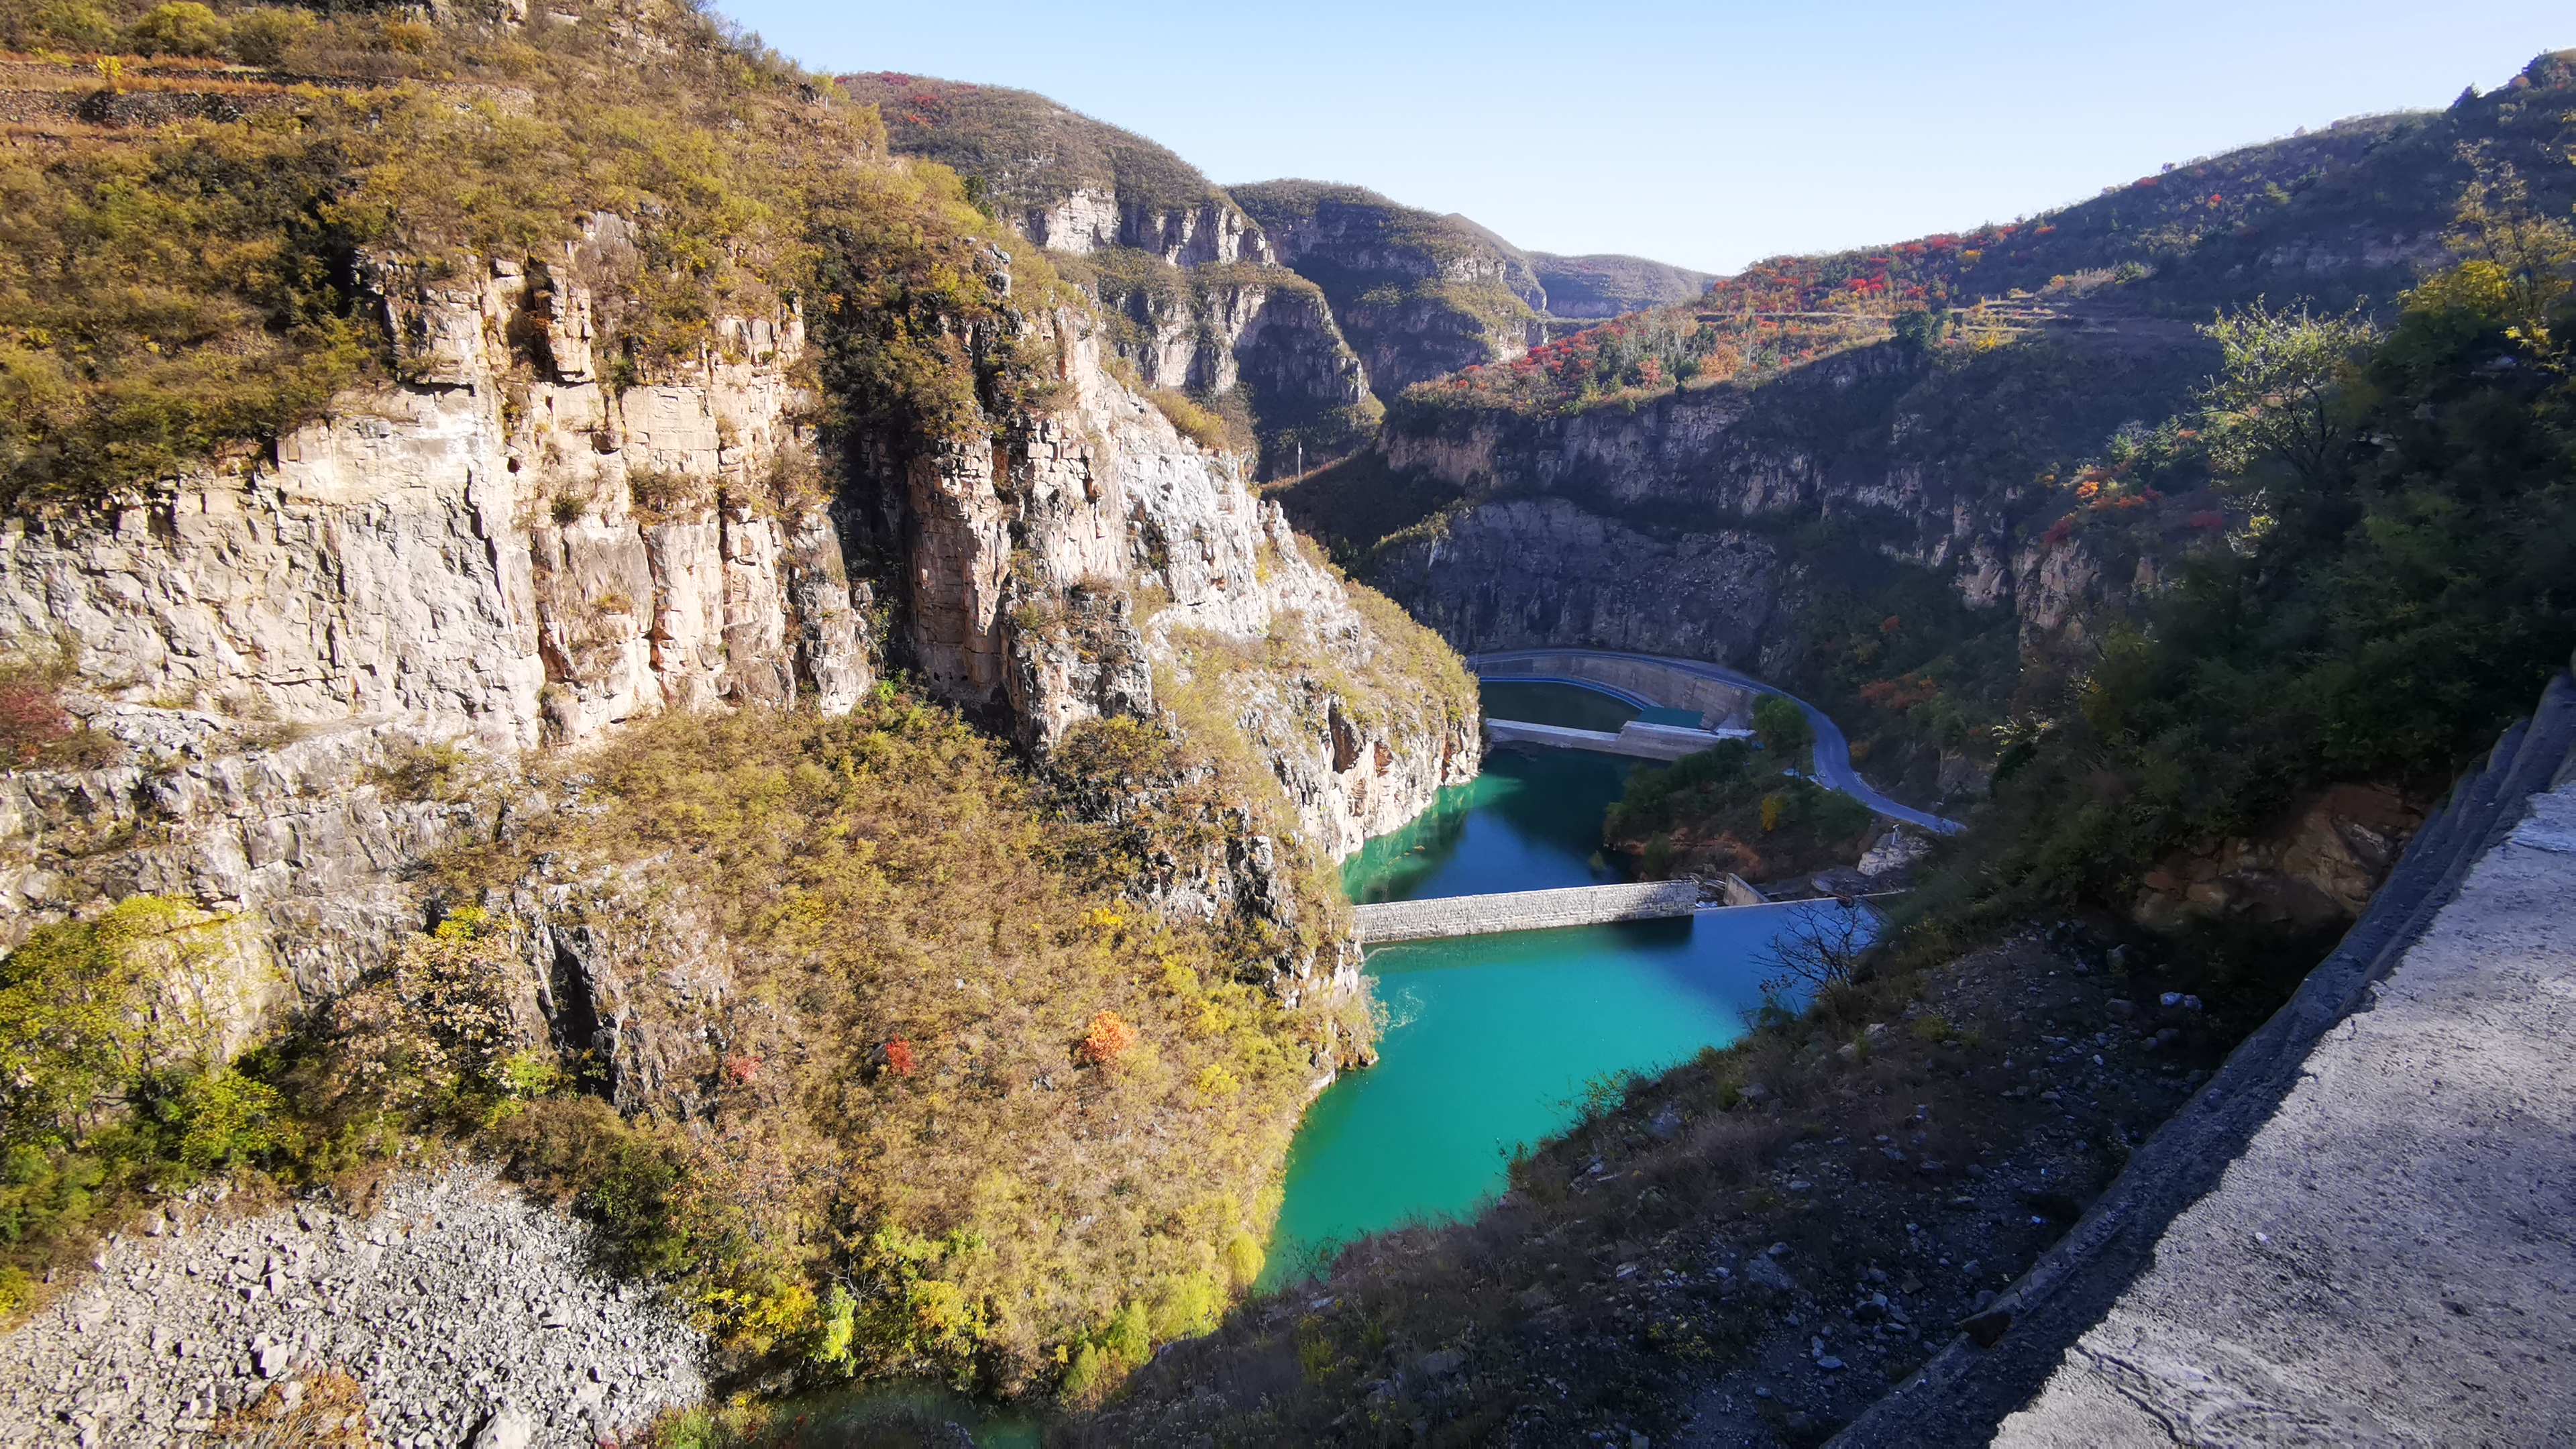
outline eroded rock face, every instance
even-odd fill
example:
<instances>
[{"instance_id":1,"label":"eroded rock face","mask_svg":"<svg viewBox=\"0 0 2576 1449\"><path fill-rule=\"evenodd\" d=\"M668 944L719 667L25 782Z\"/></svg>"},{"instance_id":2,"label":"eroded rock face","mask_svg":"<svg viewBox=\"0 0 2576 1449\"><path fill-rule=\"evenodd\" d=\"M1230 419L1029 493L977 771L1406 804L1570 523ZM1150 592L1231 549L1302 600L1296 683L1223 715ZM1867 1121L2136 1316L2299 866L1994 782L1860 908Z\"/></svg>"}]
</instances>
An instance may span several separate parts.
<instances>
[{"instance_id":1,"label":"eroded rock face","mask_svg":"<svg viewBox=\"0 0 2576 1449\"><path fill-rule=\"evenodd\" d=\"M1185 267L1273 259L1267 238L1241 212L1214 195L1187 206L1166 206L1124 199L1112 188L1083 185L1052 205L1031 208L1013 220L1017 231L1050 250L1079 255L1110 247L1126 247L1153 253L1170 264Z\"/></svg>"},{"instance_id":2,"label":"eroded rock face","mask_svg":"<svg viewBox=\"0 0 2576 1449\"><path fill-rule=\"evenodd\" d=\"M2332 787L2260 833L2224 842L2209 851L2173 855L2143 876L2134 914L2143 924L2173 927L2193 916L2244 915L2260 921L2312 927L2334 925L2359 917L2425 817L2424 805L2389 787L2348 784Z\"/></svg>"},{"instance_id":3,"label":"eroded rock face","mask_svg":"<svg viewBox=\"0 0 2576 1449\"><path fill-rule=\"evenodd\" d=\"M1389 552L1375 577L1467 650L1514 644L1610 644L1784 670L1795 659L1805 599L1794 546L1779 534L1748 531L1766 517L1843 519L1883 557L1943 574L1970 608L2014 611L2026 650L2086 652L2097 639L2101 618L2162 587L2162 564L2150 553L2130 559L2085 533L2036 527L2065 510L2067 498L2041 481L1931 463L1944 443L1917 444L1940 421L1907 412L1920 364L1893 344L1859 348L1752 391L1727 386L1668 394L1632 409L1601 407L1564 417L1527 418L1505 413L1418 414L1387 430L1380 446L1391 468L1443 484L1463 495L1435 538L1411 539ZM1547 568L1545 547L1556 542L1583 552L1585 568Z\"/></svg>"},{"instance_id":4,"label":"eroded rock face","mask_svg":"<svg viewBox=\"0 0 2576 1449\"><path fill-rule=\"evenodd\" d=\"M1477 507L1389 549L1377 568L1377 579L1424 621L1466 652L1568 643L1694 657L1757 670L1776 663L1784 637L1776 626L1784 587L1792 582L1770 540L1747 532L1686 533L1669 539L1650 537L1560 498L1516 499Z\"/></svg>"},{"instance_id":5,"label":"eroded rock face","mask_svg":"<svg viewBox=\"0 0 2576 1449\"><path fill-rule=\"evenodd\" d=\"M1363 665L1390 646L1355 608L1343 583L1293 534L1278 506L1255 499L1235 455L1203 449L1179 434L1157 408L1100 370L1100 343L1087 318L1061 312L1043 321L1067 359L1068 406L1035 422L1007 447L939 449L911 461L901 491L855 513L884 527L907 560L912 597L908 641L922 681L936 693L970 706L1006 705L1026 742L1043 754L1084 718L1153 713L1152 666L1173 664L1176 632L1199 631L1249 643L1287 628L1320 657ZM1238 723L1270 758L1311 841L1337 859L1418 814L1441 784L1473 775L1480 755L1477 728L1417 699L1345 700L1346 713L1375 723L1365 748L1371 765L1334 768L1326 718L1335 692L1306 671L1272 675L1251 671Z\"/></svg>"},{"instance_id":6,"label":"eroded rock face","mask_svg":"<svg viewBox=\"0 0 2576 1449\"><path fill-rule=\"evenodd\" d=\"M834 524L819 500L770 506L772 476L812 448L787 417L798 401L782 370L805 344L797 317L727 319L729 347L692 379L612 392L595 380L570 334L544 348L558 380L528 383L513 368L510 335L539 289L515 267L465 284L387 275L388 307L412 383L341 399L332 416L281 438L274 460L238 471L204 470L111 516L11 521L0 528L0 639L75 644L83 674L126 701L173 700L314 725L388 719L505 748L587 740L618 721L666 708L785 701L802 685L825 710L847 710L874 676ZM588 325L561 290L544 302L547 336Z\"/></svg>"}]
</instances>

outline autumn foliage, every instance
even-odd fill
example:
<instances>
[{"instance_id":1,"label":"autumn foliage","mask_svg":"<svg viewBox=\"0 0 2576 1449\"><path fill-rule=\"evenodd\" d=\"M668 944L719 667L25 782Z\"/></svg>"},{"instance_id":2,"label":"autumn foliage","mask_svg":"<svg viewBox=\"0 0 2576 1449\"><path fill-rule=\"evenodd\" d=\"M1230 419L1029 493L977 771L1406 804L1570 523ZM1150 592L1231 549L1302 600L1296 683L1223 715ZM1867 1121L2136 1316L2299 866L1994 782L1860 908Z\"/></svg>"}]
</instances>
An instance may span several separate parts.
<instances>
[{"instance_id":1,"label":"autumn foliage","mask_svg":"<svg viewBox=\"0 0 2576 1449\"><path fill-rule=\"evenodd\" d=\"M1136 1032L1114 1012L1102 1009L1093 1016L1079 1051L1084 1060L1096 1065L1106 1066L1113 1064L1135 1046L1138 1040Z\"/></svg>"}]
</instances>

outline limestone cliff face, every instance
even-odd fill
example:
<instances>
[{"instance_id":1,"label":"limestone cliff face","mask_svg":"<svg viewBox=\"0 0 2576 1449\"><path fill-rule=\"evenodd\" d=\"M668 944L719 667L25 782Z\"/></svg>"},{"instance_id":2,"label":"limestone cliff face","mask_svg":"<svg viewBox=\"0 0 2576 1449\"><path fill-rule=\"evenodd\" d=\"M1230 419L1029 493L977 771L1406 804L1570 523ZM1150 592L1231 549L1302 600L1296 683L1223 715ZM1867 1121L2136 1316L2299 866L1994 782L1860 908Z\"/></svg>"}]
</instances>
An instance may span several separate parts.
<instances>
[{"instance_id":1,"label":"limestone cliff face","mask_svg":"<svg viewBox=\"0 0 2576 1449\"><path fill-rule=\"evenodd\" d=\"M273 460L192 474L100 518L15 519L0 529L0 637L76 644L83 674L127 702L178 701L309 725L386 720L508 748L590 739L615 722L664 708L789 700L801 686L826 710L846 710L874 677L835 527L821 501L775 487L811 450L785 370L805 345L798 316L725 319L727 346L690 374L614 392L592 375L580 288L542 289L507 262L463 281L382 277L407 382L342 401L332 416L280 439ZM513 333L545 337L539 373L515 365Z\"/></svg>"},{"instance_id":2,"label":"limestone cliff face","mask_svg":"<svg viewBox=\"0 0 2576 1449\"><path fill-rule=\"evenodd\" d=\"M1364 660L1382 644L1332 575L1247 490L1240 459L1191 444L1150 403L1103 373L1095 319L1069 310L1026 323L1064 346L1064 402L988 448L879 439L891 473L825 493L793 368L808 342L795 312L728 319L697 367L614 390L588 352L594 309L619 305L580 281L624 232L609 218L547 267L500 264L440 278L378 270L404 380L338 401L331 416L281 439L271 459L194 473L103 515L16 519L0 531L0 636L18 651L69 651L78 663L68 702L127 757L104 770L15 772L0 782L0 940L134 892L170 893L235 917L277 988L260 1005L333 996L422 919L407 870L444 847L489 836L546 801L498 788L519 751L583 744L658 710L854 706L889 648L925 688L1005 723L1041 755L1086 717L1156 717L1154 670L1184 627L1248 641L1304 630L1325 659ZM1239 723L1290 800L1302 848L1335 857L1420 810L1440 783L1474 772L1475 726L1409 699L1363 698L1308 669L1248 677ZM700 1006L722 998L718 944L677 906L618 927L536 882L512 902L529 942L529 1012L565 1040L611 1036L650 959L712 962ZM1220 881L1231 901L1286 901L1285 842L1233 842L1245 859ZM646 1092L694 1049L651 1032L598 1044ZM852 583L851 556L898 560L871 583ZM1370 722L1356 747L1336 748L1335 714ZM887 639L862 614L874 607L898 622Z\"/></svg>"},{"instance_id":3,"label":"limestone cliff face","mask_svg":"<svg viewBox=\"0 0 2576 1449\"><path fill-rule=\"evenodd\" d=\"M1782 539L1746 529L1769 515L1843 520L1881 556L1944 573L1967 605L2018 613L2026 647L2084 644L2090 616L2156 587L2159 564L2077 536L2028 537L2066 502L2041 481L1956 462L1909 394L1923 378L1922 360L1893 345L1856 349L1754 390L1726 386L1669 394L1632 410L1605 406L1557 418L1416 409L1389 426L1380 444L1387 464L1461 495L1445 519L1387 547L1376 577L1466 649L1542 643L1596 643L1682 653L1782 671L1796 659L1801 571ZM1551 555L1569 549L1586 560L1581 568L1554 566Z\"/></svg>"},{"instance_id":4,"label":"limestone cliff face","mask_svg":"<svg viewBox=\"0 0 2576 1449\"><path fill-rule=\"evenodd\" d=\"M1122 198L1115 189L1082 185L1057 202L1028 208L1011 219L1014 226L1028 239L1051 250L1079 255L1110 247L1132 248L1153 254L1169 265L1184 267L1251 261L1266 263L1275 260L1264 234L1222 196L1206 196L1189 205L1161 205L1147 200Z\"/></svg>"},{"instance_id":5,"label":"limestone cliff face","mask_svg":"<svg viewBox=\"0 0 2576 1449\"><path fill-rule=\"evenodd\" d=\"M1321 285L1381 399L1391 404L1404 388L1472 364L1509 360L1522 354L1543 331L1532 308L1544 309L1547 295L1525 253L1462 217L1445 217L1405 207L1362 188L1276 180L1235 189L1234 197L1267 233L1281 263Z\"/></svg>"},{"instance_id":6,"label":"limestone cliff face","mask_svg":"<svg viewBox=\"0 0 2576 1449\"><path fill-rule=\"evenodd\" d=\"M1318 658L1362 671L1391 646L1353 604L1343 583L1291 532L1280 509L1252 496L1241 458L1184 439L1158 409L1102 370L1100 330L1089 316L1063 310L1033 321L1061 347L1067 404L991 450L942 448L917 457L855 514L906 562L910 601L904 636L921 681L935 692L969 706L1006 709L1031 747L1047 753L1083 718L1153 714L1152 667L1176 662L1175 635L1195 632L1248 643L1292 630ZM1439 785L1474 774L1478 746L1474 721L1453 719L1425 698L1342 699L1319 670L1251 671L1238 725L1254 738L1296 806L1305 837L1336 859L1420 812ZM1357 748L1367 766L1331 744L1333 709L1378 722Z\"/></svg>"},{"instance_id":7,"label":"limestone cliff face","mask_svg":"<svg viewBox=\"0 0 2576 1449\"><path fill-rule=\"evenodd\" d=\"M1464 651L1565 644L1677 654L1758 670L1776 668L1786 637L1776 624L1797 577L1770 539L1737 530L1650 536L1555 497L1504 500L1470 508L1389 547L1374 575L1387 590Z\"/></svg>"}]
</instances>

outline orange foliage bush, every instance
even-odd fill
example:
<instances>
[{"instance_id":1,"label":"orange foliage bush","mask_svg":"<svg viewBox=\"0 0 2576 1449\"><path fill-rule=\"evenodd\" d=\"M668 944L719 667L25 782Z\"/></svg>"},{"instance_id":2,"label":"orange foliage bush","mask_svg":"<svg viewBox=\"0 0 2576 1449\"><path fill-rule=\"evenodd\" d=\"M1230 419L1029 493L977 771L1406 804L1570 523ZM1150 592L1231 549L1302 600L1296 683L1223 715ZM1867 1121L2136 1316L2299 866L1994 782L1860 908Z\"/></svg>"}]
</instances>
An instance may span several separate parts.
<instances>
[{"instance_id":1,"label":"orange foliage bush","mask_svg":"<svg viewBox=\"0 0 2576 1449\"><path fill-rule=\"evenodd\" d=\"M1097 1065L1109 1065L1133 1048L1138 1040L1136 1032L1114 1012L1102 1009L1093 1016L1080 1049L1083 1058Z\"/></svg>"}]
</instances>

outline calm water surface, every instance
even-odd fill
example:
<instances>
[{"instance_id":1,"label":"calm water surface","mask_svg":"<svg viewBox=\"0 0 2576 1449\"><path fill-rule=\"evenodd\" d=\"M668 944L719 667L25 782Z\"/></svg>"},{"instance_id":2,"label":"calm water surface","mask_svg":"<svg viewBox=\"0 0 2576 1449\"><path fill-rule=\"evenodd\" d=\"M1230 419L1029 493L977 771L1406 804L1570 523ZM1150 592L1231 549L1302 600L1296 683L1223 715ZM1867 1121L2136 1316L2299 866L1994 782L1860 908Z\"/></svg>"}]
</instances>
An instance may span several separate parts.
<instances>
[{"instance_id":1,"label":"calm water surface","mask_svg":"<svg viewBox=\"0 0 2576 1449\"><path fill-rule=\"evenodd\" d=\"M1285 1198L1265 1278L1273 1284L1297 1276L1325 1246L1409 1220L1457 1217L1503 1189L1507 1153L1566 1125L1590 1079L1667 1065L1741 1033L1740 1009L1759 1004L1754 953L1786 923L1783 912L1766 910L1677 920L1382 946L1367 961L1388 1018L1377 1067L1346 1074L1311 1106L1290 1154ZM1344 883L1355 901L1385 901L1602 883L1625 878L1597 852L1602 817L1635 763L1576 751L1496 752L1477 781L1449 789L1407 829L1372 842L1345 866ZM1566 686L1487 686L1487 709L1498 716L1534 720L1544 692L1581 696L1556 713L1561 720L1605 698Z\"/></svg>"}]
</instances>

